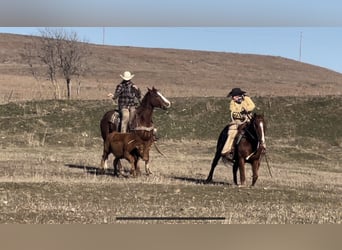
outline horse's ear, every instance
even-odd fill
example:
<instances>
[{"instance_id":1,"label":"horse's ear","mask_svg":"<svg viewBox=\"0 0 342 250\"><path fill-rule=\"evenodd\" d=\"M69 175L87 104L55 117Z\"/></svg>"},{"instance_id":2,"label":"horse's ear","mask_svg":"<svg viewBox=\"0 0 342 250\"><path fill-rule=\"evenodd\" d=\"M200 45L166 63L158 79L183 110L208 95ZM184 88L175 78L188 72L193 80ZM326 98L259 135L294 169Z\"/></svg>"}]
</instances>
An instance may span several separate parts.
<instances>
[{"instance_id":1,"label":"horse's ear","mask_svg":"<svg viewBox=\"0 0 342 250\"><path fill-rule=\"evenodd\" d=\"M151 90L148 86L147 89L149 93Z\"/></svg>"}]
</instances>

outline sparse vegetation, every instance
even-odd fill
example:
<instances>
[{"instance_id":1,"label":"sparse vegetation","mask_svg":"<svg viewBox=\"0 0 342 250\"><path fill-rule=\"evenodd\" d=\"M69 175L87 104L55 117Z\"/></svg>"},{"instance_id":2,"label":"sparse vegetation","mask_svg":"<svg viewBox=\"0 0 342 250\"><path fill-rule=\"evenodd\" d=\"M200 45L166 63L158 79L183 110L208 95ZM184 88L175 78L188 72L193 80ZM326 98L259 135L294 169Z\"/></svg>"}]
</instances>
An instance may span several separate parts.
<instances>
[{"instance_id":1,"label":"sparse vegetation","mask_svg":"<svg viewBox=\"0 0 342 250\"><path fill-rule=\"evenodd\" d=\"M102 143L99 132L99 121L104 111L111 107L111 103L106 101L50 101L11 103L0 106L1 127L0 186L0 202L2 202L0 221L4 223L235 223L341 223L341 198L342 184L339 177L342 171L339 164L341 149L335 142L341 140L342 132L335 122L340 123L341 117L330 115L342 105L341 97L303 98L290 97L269 99L272 103L271 109L264 98L255 98L259 108L258 112L264 112L268 120L269 129L267 134L268 156L274 177L270 179L265 160L262 164L259 181L256 188L237 188L232 185L232 176L230 166L219 165L214 173L214 185L204 185L203 181L208 173L216 144L215 140L228 119L222 113L228 99L210 98L173 98L173 108L167 111L157 110L154 117L161 138L158 144L167 159L152 150L152 160L151 165L154 175L127 179L113 177L111 171L104 175L95 175L100 160ZM124 216L157 217L163 216L176 217L225 217L225 220L175 220L135 221L115 220ZM328 119L332 122L324 125L326 130L322 131L320 122Z\"/></svg>"}]
</instances>

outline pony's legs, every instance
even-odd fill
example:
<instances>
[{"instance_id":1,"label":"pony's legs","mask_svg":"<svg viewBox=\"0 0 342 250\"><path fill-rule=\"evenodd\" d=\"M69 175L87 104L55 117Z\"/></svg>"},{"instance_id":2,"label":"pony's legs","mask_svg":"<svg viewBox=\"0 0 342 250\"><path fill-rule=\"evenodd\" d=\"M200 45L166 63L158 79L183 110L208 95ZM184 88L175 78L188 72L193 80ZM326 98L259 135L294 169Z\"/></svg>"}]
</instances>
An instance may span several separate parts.
<instances>
[{"instance_id":1,"label":"pony's legs","mask_svg":"<svg viewBox=\"0 0 342 250\"><path fill-rule=\"evenodd\" d=\"M115 174L113 175L118 177L119 176L118 171L118 163L120 163L120 162L119 158L116 157L113 162L114 173Z\"/></svg>"},{"instance_id":2,"label":"pony's legs","mask_svg":"<svg viewBox=\"0 0 342 250\"><path fill-rule=\"evenodd\" d=\"M149 160L146 160L145 163L145 171L147 175L153 174L152 173L149 167Z\"/></svg>"},{"instance_id":3,"label":"pony's legs","mask_svg":"<svg viewBox=\"0 0 342 250\"><path fill-rule=\"evenodd\" d=\"M125 157L129 162L131 164L131 168L130 172L133 177L136 177L136 167L135 163L136 161L134 157L134 156L127 152L125 152Z\"/></svg>"},{"instance_id":4,"label":"pony's legs","mask_svg":"<svg viewBox=\"0 0 342 250\"><path fill-rule=\"evenodd\" d=\"M136 174L139 176L141 176L141 171L138 163L139 159L137 156L135 159L135 162L134 162Z\"/></svg>"},{"instance_id":5,"label":"pony's legs","mask_svg":"<svg viewBox=\"0 0 342 250\"><path fill-rule=\"evenodd\" d=\"M105 159L103 163L104 164L100 163L102 164L101 167L102 168L105 170L106 169L108 169L108 164L107 163L108 159Z\"/></svg>"},{"instance_id":6,"label":"pony's legs","mask_svg":"<svg viewBox=\"0 0 342 250\"><path fill-rule=\"evenodd\" d=\"M103 151L102 160L101 158L100 168L102 172L104 172L106 168L107 169L108 168L107 163L109 153L108 151L104 149Z\"/></svg>"}]
</instances>

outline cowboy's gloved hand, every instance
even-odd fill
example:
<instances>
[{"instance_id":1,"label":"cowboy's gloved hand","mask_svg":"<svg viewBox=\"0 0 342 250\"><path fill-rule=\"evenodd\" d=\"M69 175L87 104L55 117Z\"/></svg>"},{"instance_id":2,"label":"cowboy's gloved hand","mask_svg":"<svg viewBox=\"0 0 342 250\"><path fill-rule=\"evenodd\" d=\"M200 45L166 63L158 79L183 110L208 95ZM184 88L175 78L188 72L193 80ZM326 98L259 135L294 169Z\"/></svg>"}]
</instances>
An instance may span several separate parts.
<instances>
[{"instance_id":1,"label":"cowboy's gloved hand","mask_svg":"<svg viewBox=\"0 0 342 250\"><path fill-rule=\"evenodd\" d=\"M241 114L245 115L249 113L247 110L243 109L241 112Z\"/></svg>"}]
</instances>

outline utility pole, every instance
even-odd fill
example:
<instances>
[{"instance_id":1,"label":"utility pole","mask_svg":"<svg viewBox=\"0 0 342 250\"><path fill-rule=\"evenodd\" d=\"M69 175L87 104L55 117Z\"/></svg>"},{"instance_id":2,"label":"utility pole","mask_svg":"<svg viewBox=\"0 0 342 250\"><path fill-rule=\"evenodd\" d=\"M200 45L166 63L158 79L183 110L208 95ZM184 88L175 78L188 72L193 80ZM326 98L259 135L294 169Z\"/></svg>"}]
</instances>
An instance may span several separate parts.
<instances>
[{"instance_id":1,"label":"utility pole","mask_svg":"<svg viewBox=\"0 0 342 250\"><path fill-rule=\"evenodd\" d=\"M105 27L103 27L103 46L105 42Z\"/></svg>"},{"instance_id":2,"label":"utility pole","mask_svg":"<svg viewBox=\"0 0 342 250\"><path fill-rule=\"evenodd\" d=\"M299 52L299 60L301 63L301 59L302 47L302 32L300 32L300 37Z\"/></svg>"}]
</instances>

